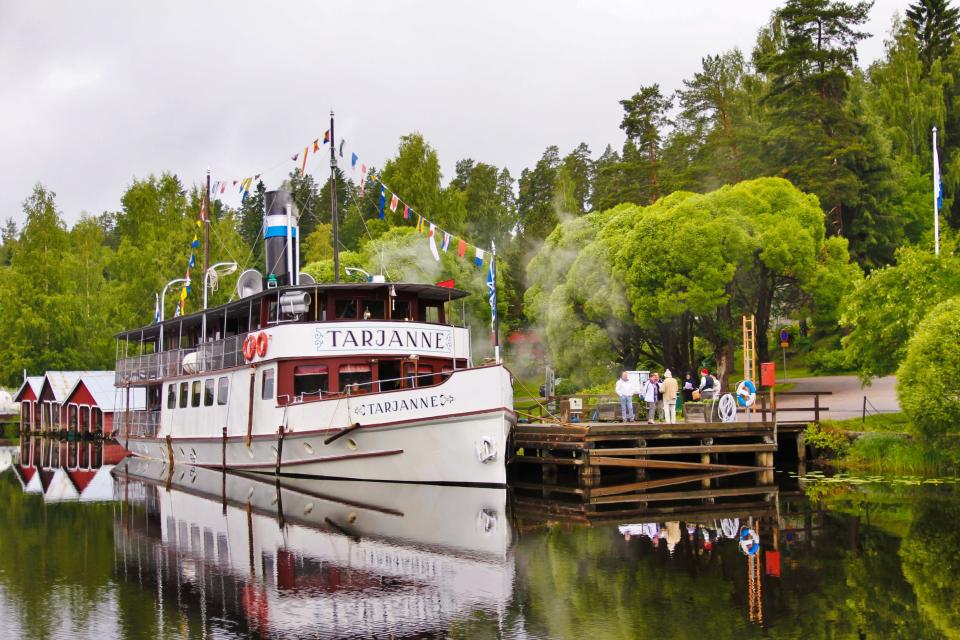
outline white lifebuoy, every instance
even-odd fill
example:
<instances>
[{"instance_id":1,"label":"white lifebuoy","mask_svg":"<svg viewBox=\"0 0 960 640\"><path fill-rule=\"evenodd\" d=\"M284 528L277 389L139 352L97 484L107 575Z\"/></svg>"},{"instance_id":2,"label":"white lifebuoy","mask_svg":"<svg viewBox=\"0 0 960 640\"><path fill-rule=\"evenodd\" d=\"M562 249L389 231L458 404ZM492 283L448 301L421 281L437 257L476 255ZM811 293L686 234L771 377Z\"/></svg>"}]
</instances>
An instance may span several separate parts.
<instances>
[{"instance_id":1,"label":"white lifebuoy","mask_svg":"<svg viewBox=\"0 0 960 640\"><path fill-rule=\"evenodd\" d=\"M750 528L744 527L741 534L739 544L740 549L743 554L748 556L752 556L757 554L760 548L760 540L759 536L755 530Z\"/></svg>"},{"instance_id":2,"label":"white lifebuoy","mask_svg":"<svg viewBox=\"0 0 960 640\"><path fill-rule=\"evenodd\" d=\"M726 393L720 398L717 409L718 415L722 423L731 423L736 421L736 402L733 397L733 394Z\"/></svg>"},{"instance_id":3,"label":"white lifebuoy","mask_svg":"<svg viewBox=\"0 0 960 640\"><path fill-rule=\"evenodd\" d=\"M749 380L743 380L737 385L736 392L737 400L740 405L744 407L750 407L756 402L756 386Z\"/></svg>"}]
</instances>

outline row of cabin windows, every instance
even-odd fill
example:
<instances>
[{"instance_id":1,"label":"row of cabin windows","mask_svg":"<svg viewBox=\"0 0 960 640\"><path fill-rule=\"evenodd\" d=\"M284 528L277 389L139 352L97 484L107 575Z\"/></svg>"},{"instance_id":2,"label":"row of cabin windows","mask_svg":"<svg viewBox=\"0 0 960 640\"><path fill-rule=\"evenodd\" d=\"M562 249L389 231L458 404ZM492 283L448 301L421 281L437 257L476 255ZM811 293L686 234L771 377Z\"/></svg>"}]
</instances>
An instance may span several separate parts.
<instances>
[{"instance_id":1,"label":"row of cabin windows","mask_svg":"<svg viewBox=\"0 0 960 640\"><path fill-rule=\"evenodd\" d=\"M374 382L372 365L363 363L340 364L338 371L339 391L353 394L395 390L403 388L413 388L435 384L435 370L433 364L415 364L398 360L381 359L378 363L378 380ZM294 367L293 376L293 394L295 398L318 396L332 392L329 373L327 365L299 365ZM444 367L441 372L444 379L452 373L452 369ZM273 371L270 375L271 393L272 398Z\"/></svg>"},{"instance_id":2,"label":"row of cabin windows","mask_svg":"<svg viewBox=\"0 0 960 640\"><path fill-rule=\"evenodd\" d=\"M229 389L229 377L223 376L218 379L208 378L204 380L185 381L178 383L172 383L168 384L167 403L167 409L193 407L201 407L201 396L203 400L203 406L213 406L215 399L218 406L227 405Z\"/></svg>"}]
</instances>

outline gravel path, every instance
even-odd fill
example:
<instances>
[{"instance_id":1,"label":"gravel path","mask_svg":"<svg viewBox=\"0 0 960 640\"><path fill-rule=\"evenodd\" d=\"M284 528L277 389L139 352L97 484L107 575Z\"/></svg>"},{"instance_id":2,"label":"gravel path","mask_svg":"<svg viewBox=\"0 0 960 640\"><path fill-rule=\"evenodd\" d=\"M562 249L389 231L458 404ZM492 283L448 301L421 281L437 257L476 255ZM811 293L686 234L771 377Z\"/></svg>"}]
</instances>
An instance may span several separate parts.
<instances>
[{"instance_id":1,"label":"gravel path","mask_svg":"<svg viewBox=\"0 0 960 640\"><path fill-rule=\"evenodd\" d=\"M894 413L900 411L896 393L896 376L891 376L874 379L870 386L862 387L859 379L855 376L824 376L808 378L796 378L788 381L795 383L794 392L828 391L833 393L829 396L821 396L820 401L821 407L829 407L829 411L821 412L821 417L839 420L862 416L864 397L868 400L868 413ZM803 407L813 407L813 397L780 396L777 400L778 408ZM777 416L780 421L813 420L813 412L788 411Z\"/></svg>"}]
</instances>

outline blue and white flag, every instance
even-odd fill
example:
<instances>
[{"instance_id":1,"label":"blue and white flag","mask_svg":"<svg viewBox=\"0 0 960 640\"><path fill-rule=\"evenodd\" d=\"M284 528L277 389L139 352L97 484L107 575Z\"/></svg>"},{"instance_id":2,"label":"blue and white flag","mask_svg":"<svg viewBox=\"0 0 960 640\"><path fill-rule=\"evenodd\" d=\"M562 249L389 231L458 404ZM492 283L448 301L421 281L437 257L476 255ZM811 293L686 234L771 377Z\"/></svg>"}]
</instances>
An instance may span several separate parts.
<instances>
[{"instance_id":1,"label":"blue and white flag","mask_svg":"<svg viewBox=\"0 0 960 640\"><path fill-rule=\"evenodd\" d=\"M155 310L154 323L160 323L160 299L159 294L155 292Z\"/></svg>"},{"instance_id":2,"label":"blue and white flag","mask_svg":"<svg viewBox=\"0 0 960 640\"><path fill-rule=\"evenodd\" d=\"M384 212L386 201L386 192L385 187L381 186L379 204L379 217L382 221L385 217L385 210Z\"/></svg>"},{"instance_id":3,"label":"blue and white flag","mask_svg":"<svg viewBox=\"0 0 960 640\"><path fill-rule=\"evenodd\" d=\"M478 268L482 268L484 260L485 254L485 250L478 248L476 248L475 261L475 266Z\"/></svg>"},{"instance_id":4,"label":"blue and white flag","mask_svg":"<svg viewBox=\"0 0 960 640\"><path fill-rule=\"evenodd\" d=\"M933 180L934 196L936 204L936 211L942 210L943 198L942 177L940 173L938 151L936 143L934 141L933 150Z\"/></svg>"},{"instance_id":5,"label":"blue and white flag","mask_svg":"<svg viewBox=\"0 0 960 640\"><path fill-rule=\"evenodd\" d=\"M493 330L495 326L497 310L496 282L495 269L495 260L491 260L487 276L488 297L491 308L491 329Z\"/></svg>"}]
</instances>

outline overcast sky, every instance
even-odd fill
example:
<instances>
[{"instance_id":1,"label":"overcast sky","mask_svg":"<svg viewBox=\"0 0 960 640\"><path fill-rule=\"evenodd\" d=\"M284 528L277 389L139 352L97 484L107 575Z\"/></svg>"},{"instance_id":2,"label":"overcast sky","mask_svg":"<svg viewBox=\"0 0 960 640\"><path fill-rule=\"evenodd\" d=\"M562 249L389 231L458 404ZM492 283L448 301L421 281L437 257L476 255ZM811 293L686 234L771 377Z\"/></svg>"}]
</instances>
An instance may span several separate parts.
<instances>
[{"instance_id":1,"label":"overcast sky","mask_svg":"<svg viewBox=\"0 0 960 640\"><path fill-rule=\"evenodd\" d=\"M419 130L438 151L447 181L458 158L468 157L509 168L515 177L538 159L547 145L558 144L562 153L585 140L597 157L607 143L622 144L620 99L631 96L641 84L659 83L667 94L699 68L701 56L739 47L747 52L778 2L771 0L579 1L503 2L369 0L342 2L326 0L269 2L205 1L184 2L0 0L0 218L23 219L22 203L38 180L57 193L57 203L70 224L82 214L118 210L120 196L134 178L172 171L188 185L202 182L207 166L216 178L238 179L261 172L272 187L294 166L289 157L326 130L331 107L337 111L337 134L368 163L379 166L395 152L400 135ZM875 36L860 46L861 64L880 56L894 13L903 11L908 0L876 0L868 30ZM312 157L307 171L328 172L322 159Z\"/></svg>"}]
</instances>

